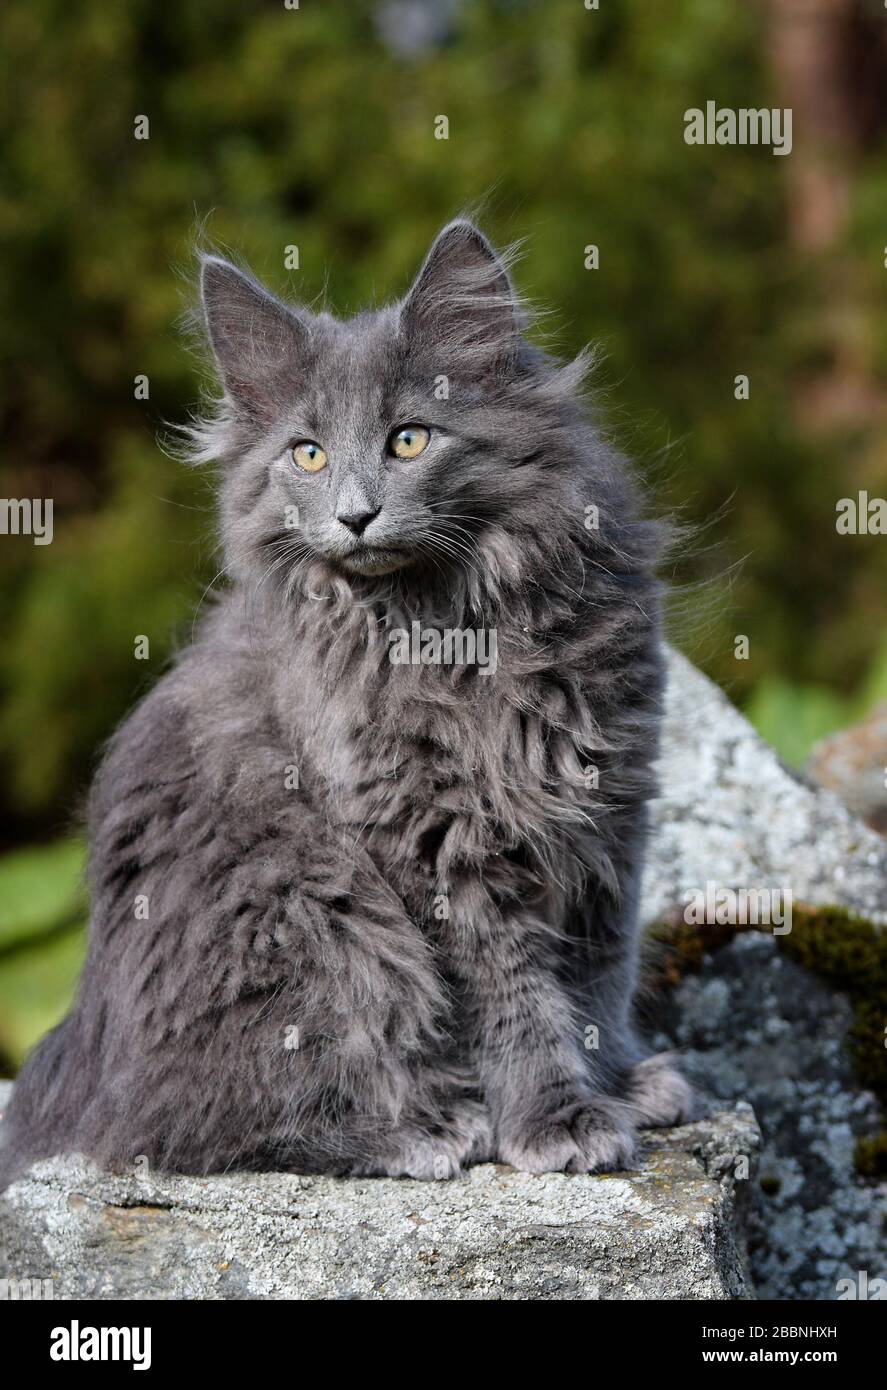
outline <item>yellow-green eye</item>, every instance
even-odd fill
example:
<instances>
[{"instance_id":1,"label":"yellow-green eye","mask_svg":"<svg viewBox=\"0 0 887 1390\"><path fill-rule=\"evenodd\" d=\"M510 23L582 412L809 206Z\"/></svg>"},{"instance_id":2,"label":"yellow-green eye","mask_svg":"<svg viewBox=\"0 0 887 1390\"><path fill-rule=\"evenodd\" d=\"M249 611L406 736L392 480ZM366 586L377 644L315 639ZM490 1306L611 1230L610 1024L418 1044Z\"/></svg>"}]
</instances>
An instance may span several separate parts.
<instances>
[{"instance_id":1,"label":"yellow-green eye","mask_svg":"<svg viewBox=\"0 0 887 1390\"><path fill-rule=\"evenodd\" d=\"M424 451L430 440L430 431L423 426L415 424L409 424L392 433L389 439L388 451L396 457L409 460L415 458Z\"/></svg>"},{"instance_id":2,"label":"yellow-green eye","mask_svg":"<svg viewBox=\"0 0 887 1390\"><path fill-rule=\"evenodd\" d=\"M301 441L292 450L293 460L301 470L311 473L320 472L327 464L327 455L321 446L313 441Z\"/></svg>"}]
</instances>

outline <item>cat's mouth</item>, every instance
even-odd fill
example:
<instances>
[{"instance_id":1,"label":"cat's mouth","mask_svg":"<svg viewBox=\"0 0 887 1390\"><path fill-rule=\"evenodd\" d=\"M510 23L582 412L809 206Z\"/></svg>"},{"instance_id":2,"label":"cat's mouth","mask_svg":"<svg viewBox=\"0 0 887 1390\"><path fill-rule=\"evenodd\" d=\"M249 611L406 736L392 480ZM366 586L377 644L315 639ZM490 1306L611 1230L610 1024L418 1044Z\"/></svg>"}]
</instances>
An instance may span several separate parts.
<instances>
[{"instance_id":1,"label":"cat's mouth","mask_svg":"<svg viewBox=\"0 0 887 1390\"><path fill-rule=\"evenodd\" d=\"M337 563L348 573L370 576L384 575L400 569L409 563L409 557L405 551L386 546L377 546L369 544L362 544L349 553L337 557Z\"/></svg>"}]
</instances>

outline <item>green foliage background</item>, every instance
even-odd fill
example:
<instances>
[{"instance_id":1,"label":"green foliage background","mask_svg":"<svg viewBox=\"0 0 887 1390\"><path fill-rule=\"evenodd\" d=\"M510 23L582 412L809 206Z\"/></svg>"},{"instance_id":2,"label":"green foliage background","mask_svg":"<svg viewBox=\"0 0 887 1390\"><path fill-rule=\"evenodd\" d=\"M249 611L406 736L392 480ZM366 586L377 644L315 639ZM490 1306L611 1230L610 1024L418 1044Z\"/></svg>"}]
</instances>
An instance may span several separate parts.
<instances>
[{"instance_id":1,"label":"green foliage background","mask_svg":"<svg viewBox=\"0 0 887 1390\"><path fill-rule=\"evenodd\" d=\"M606 0L593 12L575 0L464 0L441 43L410 57L381 41L375 0L304 0L292 11L279 0L179 0L175 3L31 0L0 12L0 238L0 385L5 495L55 498L54 544L0 537L1 837L13 853L0 862L0 1041L9 1065L65 1003L77 970L76 842L66 840L102 739L161 668L216 571L210 479L181 470L156 445L163 420L182 420L198 394L197 364L175 326L188 297L192 245L199 232L242 255L276 288L344 313L403 291L440 222L482 200L482 221L494 241L527 238L518 284L552 313L545 329L564 353L594 338L606 351L599 378L613 434L647 469L660 504L707 528L675 571L689 585L676 631L686 650L739 699L790 758L801 760L814 736L857 715L887 687L887 650L883 646L884 539L836 535L835 501L861 487L887 494L887 458L878 430L864 422L819 433L799 422L791 401L808 374L828 367L836 345L821 323L820 301L839 273L853 286L845 332L867 381L882 394L887 366L884 253L887 158L878 140L857 152L846 236L827 256L798 258L787 235L787 159L762 149L686 146L683 111L712 97L727 107L774 105L762 8L722 0ZM150 636L151 663L133 660L134 636ZM734 376L750 375L751 400L734 400ZM284 272L284 247L298 244L301 270ZM734 660L735 634L750 636L750 660ZM600 270L584 269L584 246L600 246ZM150 377L150 401L134 399L135 375ZM136 116L149 116L150 140L133 139ZM434 117L449 116L449 140L434 139Z\"/></svg>"}]
</instances>

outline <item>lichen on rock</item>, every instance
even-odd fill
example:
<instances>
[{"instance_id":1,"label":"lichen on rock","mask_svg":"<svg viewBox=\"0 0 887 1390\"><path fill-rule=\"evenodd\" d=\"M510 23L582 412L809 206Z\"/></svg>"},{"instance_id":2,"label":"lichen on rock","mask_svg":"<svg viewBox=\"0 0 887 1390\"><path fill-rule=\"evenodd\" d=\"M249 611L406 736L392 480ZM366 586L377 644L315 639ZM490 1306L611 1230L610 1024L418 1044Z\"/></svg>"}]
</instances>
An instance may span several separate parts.
<instances>
[{"instance_id":1,"label":"lichen on rock","mask_svg":"<svg viewBox=\"0 0 887 1390\"><path fill-rule=\"evenodd\" d=\"M859 1009L852 987L863 987L870 957L859 945L868 940L879 960L887 942L871 925L836 912L797 914L790 935L779 938L763 932L716 929L702 942L683 924L672 929L675 945L667 969L675 984L662 1013L660 1043L680 1047L689 1074L702 1091L725 1100L741 1095L754 1106L763 1134L756 1209L750 1224L750 1264L760 1298L835 1300L839 1280L866 1270L876 1275L887 1267L887 1186L860 1169L860 1158L878 1152L883 1139L883 1112L878 1096L862 1079L884 1080L883 1061L870 1055L871 1039L857 1037ZM840 950L840 926L848 924L846 952ZM824 974L809 969L817 962Z\"/></svg>"}]
</instances>

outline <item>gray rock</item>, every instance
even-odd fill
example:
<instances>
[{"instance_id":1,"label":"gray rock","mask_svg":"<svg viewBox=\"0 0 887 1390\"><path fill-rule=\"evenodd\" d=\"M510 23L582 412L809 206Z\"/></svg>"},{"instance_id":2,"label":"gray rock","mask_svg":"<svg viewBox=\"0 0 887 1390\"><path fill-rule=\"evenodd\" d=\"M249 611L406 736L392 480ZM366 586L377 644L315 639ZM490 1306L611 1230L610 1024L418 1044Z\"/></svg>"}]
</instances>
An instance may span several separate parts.
<instances>
[{"instance_id":1,"label":"gray rock","mask_svg":"<svg viewBox=\"0 0 887 1390\"><path fill-rule=\"evenodd\" d=\"M855 1082L845 1042L852 1014L845 996L786 957L772 935L750 932L707 958L698 974L686 976L667 1007L660 1045L676 1045L701 1091L727 1102L738 1097L752 1102L763 1133L761 1180L750 1225L752 1271L759 1296L780 1299L835 1299L837 1280L867 1270L872 1278L887 1273L887 1188L857 1176L852 1157L857 1138L875 1133L883 1122L877 1100ZM718 688L672 651L661 772L663 794L653 807L654 832L645 878L643 916L654 922L711 882L719 888L791 889L794 900L811 906L840 904L878 923L887 920L887 843L859 822L833 792L809 783L786 768Z\"/></svg>"},{"instance_id":2,"label":"gray rock","mask_svg":"<svg viewBox=\"0 0 887 1390\"><path fill-rule=\"evenodd\" d=\"M382 1179L342 1180L281 1174L244 1174L198 1178L106 1174L76 1157L39 1162L0 1198L0 1278L52 1279L56 1299L329 1299L412 1300L732 1299L752 1296L745 1268L744 1212L759 1136L751 1107L741 1104L693 1124L649 1138L638 1170L610 1175L526 1175L498 1165L477 1166L462 1180L434 1183Z\"/></svg>"},{"instance_id":3,"label":"gray rock","mask_svg":"<svg viewBox=\"0 0 887 1390\"><path fill-rule=\"evenodd\" d=\"M840 904L878 922L887 922L887 842L858 821L832 792L814 787L788 770L720 690L679 654L671 650L661 771L662 796L653 805L653 837L644 882L642 912L645 922L654 922L712 880L720 888L754 888L791 889L795 901L813 905Z\"/></svg>"},{"instance_id":4,"label":"gray rock","mask_svg":"<svg viewBox=\"0 0 887 1390\"><path fill-rule=\"evenodd\" d=\"M876 1098L857 1084L844 1041L852 1018L847 998L783 954L777 941L770 935L754 932L739 936L705 960L699 972L685 977L666 1005L662 1043L679 1046L689 1075L703 1091L727 1101L738 1096L751 1101L764 1134L755 1207L750 1224L751 1269L760 1298L836 1300L838 1280L866 1271L870 1279L887 1276L887 1184L863 1179L854 1170L853 1153L856 1139L876 1133L882 1123Z\"/></svg>"}]
</instances>

